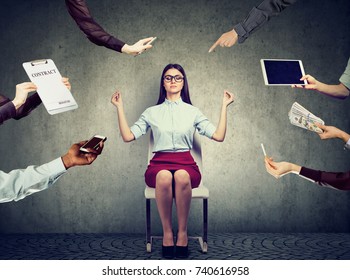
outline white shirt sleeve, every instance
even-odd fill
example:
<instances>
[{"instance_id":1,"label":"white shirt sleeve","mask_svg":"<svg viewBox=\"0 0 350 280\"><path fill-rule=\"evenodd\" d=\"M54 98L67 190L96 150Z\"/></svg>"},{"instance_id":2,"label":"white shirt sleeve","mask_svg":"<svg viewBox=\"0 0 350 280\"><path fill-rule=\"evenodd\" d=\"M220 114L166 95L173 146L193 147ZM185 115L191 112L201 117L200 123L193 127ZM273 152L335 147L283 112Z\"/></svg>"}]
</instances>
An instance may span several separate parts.
<instances>
[{"instance_id":1,"label":"white shirt sleeve","mask_svg":"<svg viewBox=\"0 0 350 280\"><path fill-rule=\"evenodd\" d=\"M346 149L350 150L350 138L346 143L344 147Z\"/></svg>"},{"instance_id":2,"label":"white shirt sleeve","mask_svg":"<svg viewBox=\"0 0 350 280\"><path fill-rule=\"evenodd\" d=\"M25 169L21 169L13 170L7 173L0 171L0 203L20 200L31 194L44 190L48 188L54 184L62 174L66 172L64 165L61 158L58 158L48 163L44 164L40 166L29 166Z\"/></svg>"}]
</instances>

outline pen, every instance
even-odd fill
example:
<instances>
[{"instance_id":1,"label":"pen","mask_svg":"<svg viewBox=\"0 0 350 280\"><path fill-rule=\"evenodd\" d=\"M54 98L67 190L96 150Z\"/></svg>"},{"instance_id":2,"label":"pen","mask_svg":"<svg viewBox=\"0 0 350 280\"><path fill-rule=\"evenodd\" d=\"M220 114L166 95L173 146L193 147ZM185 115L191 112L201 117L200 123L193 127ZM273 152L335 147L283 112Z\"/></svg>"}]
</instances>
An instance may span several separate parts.
<instances>
[{"instance_id":1,"label":"pen","mask_svg":"<svg viewBox=\"0 0 350 280\"><path fill-rule=\"evenodd\" d=\"M261 143L261 147L263 151L264 156L266 157L267 156L266 153L263 143Z\"/></svg>"}]
</instances>

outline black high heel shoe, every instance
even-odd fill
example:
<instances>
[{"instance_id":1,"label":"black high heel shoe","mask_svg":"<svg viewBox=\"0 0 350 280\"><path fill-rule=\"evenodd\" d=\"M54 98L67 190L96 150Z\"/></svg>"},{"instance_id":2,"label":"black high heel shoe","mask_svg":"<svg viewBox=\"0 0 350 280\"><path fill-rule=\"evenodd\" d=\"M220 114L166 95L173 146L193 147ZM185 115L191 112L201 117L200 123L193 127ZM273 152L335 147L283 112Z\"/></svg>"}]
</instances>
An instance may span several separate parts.
<instances>
[{"instance_id":1,"label":"black high heel shoe","mask_svg":"<svg viewBox=\"0 0 350 280\"><path fill-rule=\"evenodd\" d=\"M166 246L162 245L162 257L168 259L173 259L175 255L174 246Z\"/></svg>"},{"instance_id":2,"label":"black high heel shoe","mask_svg":"<svg viewBox=\"0 0 350 280\"><path fill-rule=\"evenodd\" d=\"M177 246L176 244L175 249L175 254L176 258L178 258L183 259L188 258L189 254L188 245L186 246Z\"/></svg>"}]
</instances>

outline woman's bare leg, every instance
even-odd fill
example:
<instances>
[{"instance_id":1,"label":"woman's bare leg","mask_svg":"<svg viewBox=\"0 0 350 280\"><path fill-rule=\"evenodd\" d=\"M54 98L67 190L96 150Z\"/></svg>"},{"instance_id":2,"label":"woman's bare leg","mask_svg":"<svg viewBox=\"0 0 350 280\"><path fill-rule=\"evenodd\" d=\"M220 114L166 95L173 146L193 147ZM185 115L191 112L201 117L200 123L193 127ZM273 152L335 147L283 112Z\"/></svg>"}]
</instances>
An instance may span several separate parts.
<instances>
[{"instance_id":1,"label":"woman's bare leg","mask_svg":"<svg viewBox=\"0 0 350 280\"><path fill-rule=\"evenodd\" d=\"M167 170L162 170L157 173L156 179L156 184L155 193L157 206L161 221L163 230L163 246L170 246L174 245L174 242L172 228L172 202L173 198L172 189L172 180L173 176L171 172Z\"/></svg>"},{"instance_id":2,"label":"woman's bare leg","mask_svg":"<svg viewBox=\"0 0 350 280\"><path fill-rule=\"evenodd\" d=\"M178 223L178 232L176 244L178 246L188 246L187 225L190 208L192 196L192 192L191 183L190 177L187 171L183 170L179 170L174 173L175 185L175 194L176 208Z\"/></svg>"}]
</instances>

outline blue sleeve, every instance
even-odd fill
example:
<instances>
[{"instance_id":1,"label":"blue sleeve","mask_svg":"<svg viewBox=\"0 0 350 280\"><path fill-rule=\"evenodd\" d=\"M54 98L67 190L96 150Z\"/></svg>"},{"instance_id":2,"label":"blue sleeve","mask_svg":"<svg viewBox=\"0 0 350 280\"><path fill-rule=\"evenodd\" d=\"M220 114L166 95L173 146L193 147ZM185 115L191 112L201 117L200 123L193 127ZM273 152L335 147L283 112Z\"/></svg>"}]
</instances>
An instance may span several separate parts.
<instances>
[{"instance_id":1,"label":"blue sleeve","mask_svg":"<svg viewBox=\"0 0 350 280\"><path fill-rule=\"evenodd\" d=\"M29 195L46 189L53 185L57 181L60 176L66 172L64 165L61 158L56 159L46 164L39 166L30 166L25 169L19 169L10 171L12 172L6 173L0 170L0 203L8 202L13 201L17 201L24 198Z\"/></svg>"},{"instance_id":2,"label":"blue sleeve","mask_svg":"<svg viewBox=\"0 0 350 280\"><path fill-rule=\"evenodd\" d=\"M138 120L132 125L130 129L133 134L135 138L135 140L139 138L141 136L147 133L148 130L150 126L149 123L148 118L149 120L149 111L147 108L147 110L143 112Z\"/></svg>"},{"instance_id":3,"label":"blue sleeve","mask_svg":"<svg viewBox=\"0 0 350 280\"><path fill-rule=\"evenodd\" d=\"M209 121L207 117L203 115L203 113L199 110L198 110L196 115L195 122L195 126L198 131L200 135L204 135L211 139L216 129L216 127Z\"/></svg>"}]
</instances>

